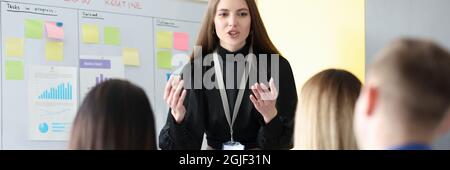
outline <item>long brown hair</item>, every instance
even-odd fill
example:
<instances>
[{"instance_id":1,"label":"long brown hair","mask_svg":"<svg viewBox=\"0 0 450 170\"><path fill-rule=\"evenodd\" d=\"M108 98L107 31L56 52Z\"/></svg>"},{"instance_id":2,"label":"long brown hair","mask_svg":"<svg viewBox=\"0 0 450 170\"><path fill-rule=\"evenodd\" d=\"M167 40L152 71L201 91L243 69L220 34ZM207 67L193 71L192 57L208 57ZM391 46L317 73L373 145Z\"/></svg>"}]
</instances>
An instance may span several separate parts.
<instances>
[{"instance_id":1,"label":"long brown hair","mask_svg":"<svg viewBox=\"0 0 450 170\"><path fill-rule=\"evenodd\" d=\"M300 135L299 149L318 149L322 150L327 149L357 149L356 140L353 131L353 117L354 106L357 100L362 84L354 75L349 72L344 70L328 69L317 74L306 82L302 89L299 108L301 112L297 123L299 132L296 133Z\"/></svg>"},{"instance_id":2,"label":"long brown hair","mask_svg":"<svg viewBox=\"0 0 450 170\"><path fill-rule=\"evenodd\" d=\"M98 85L90 91L84 100L77 114L73 125L71 137L69 144L69 149L92 150L113 150L156 149L155 127L153 113L148 99L144 91L140 88L127 81L121 80L109 80Z\"/></svg>"},{"instance_id":3,"label":"long brown hair","mask_svg":"<svg viewBox=\"0 0 450 170\"><path fill-rule=\"evenodd\" d=\"M250 33L247 39L247 43L250 43L253 39L253 47L255 52L263 54L280 54L279 52L270 39L264 25L257 7L255 0L245 0L248 6L251 19L251 24ZM218 46L220 41L217 35L214 30L215 28L214 19L216 14L218 3L219 5L220 0L209 0L207 11L204 18L200 31L197 38L196 46L202 47L202 55L206 55L212 53ZM194 51L191 55L191 60L198 56L194 56Z\"/></svg>"}]
</instances>

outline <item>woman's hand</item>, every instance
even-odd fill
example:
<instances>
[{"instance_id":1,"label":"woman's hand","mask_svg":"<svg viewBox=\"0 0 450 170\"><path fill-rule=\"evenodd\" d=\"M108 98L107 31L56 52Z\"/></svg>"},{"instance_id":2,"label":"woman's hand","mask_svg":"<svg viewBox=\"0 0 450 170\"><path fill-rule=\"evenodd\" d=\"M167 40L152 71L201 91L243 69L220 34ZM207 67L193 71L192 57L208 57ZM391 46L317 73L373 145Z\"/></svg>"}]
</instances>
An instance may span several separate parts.
<instances>
[{"instance_id":1,"label":"woman's hand","mask_svg":"<svg viewBox=\"0 0 450 170\"><path fill-rule=\"evenodd\" d=\"M254 95L250 95L250 99L258 111L263 117L266 124L270 122L278 113L276 107L276 100L278 96L278 92L275 86L273 78L271 78L269 82L270 89L265 85L262 83L257 83L251 87L251 89Z\"/></svg>"},{"instance_id":2,"label":"woman's hand","mask_svg":"<svg viewBox=\"0 0 450 170\"><path fill-rule=\"evenodd\" d=\"M182 122L184 119L186 113L186 109L183 104L187 93L185 89L183 89L184 80L181 80L180 76L171 76L167 84L166 85L164 95L164 99L171 109L171 113L175 120L178 124Z\"/></svg>"}]
</instances>

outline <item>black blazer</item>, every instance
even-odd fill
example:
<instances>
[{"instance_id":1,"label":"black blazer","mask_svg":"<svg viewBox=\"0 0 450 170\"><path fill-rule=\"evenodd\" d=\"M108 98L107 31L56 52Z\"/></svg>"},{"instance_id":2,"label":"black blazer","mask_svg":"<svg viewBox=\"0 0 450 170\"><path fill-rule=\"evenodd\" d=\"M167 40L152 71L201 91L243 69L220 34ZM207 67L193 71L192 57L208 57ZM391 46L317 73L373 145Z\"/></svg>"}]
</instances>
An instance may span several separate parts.
<instances>
[{"instance_id":1,"label":"black blazer","mask_svg":"<svg viewBox=\"0 0 450 170\"><path fill-rule=\"evenodd\" d=\"M293 145L294 122L297 103L297 95L295 83L291 67L288 61L279 55L279 77L274 77L279 82L278 89L279 94L277 99L276 106L278 114L272 121L267 124L264 121L262 116L254 107L249 97L252 93L247 84L240 109L234 124L234 139L244 145L246 149L258 148L265 149L291 149ZM219 89L214 89L210 90L204 89L187 89L187 95L184 102L186 109L186 115L183 121L179 124L175 123L174 119L169 110L167 121L160 133L159 140L159 145L161 149L173 149L177 150L192 149L201 149L204 133L206 133L208 145L216 149L222 149L222 144L230 140L230 132L228 123L226 119L221 99ZM270 60L269 58L267 73L267 81L272 77L270 69ZM207 70L214 69L213 66L201 66L203 75ZM200 69L191 63L192 74L194 69ZM257 61L258 68L260 67Z\"/></svg>"}]
</instances>

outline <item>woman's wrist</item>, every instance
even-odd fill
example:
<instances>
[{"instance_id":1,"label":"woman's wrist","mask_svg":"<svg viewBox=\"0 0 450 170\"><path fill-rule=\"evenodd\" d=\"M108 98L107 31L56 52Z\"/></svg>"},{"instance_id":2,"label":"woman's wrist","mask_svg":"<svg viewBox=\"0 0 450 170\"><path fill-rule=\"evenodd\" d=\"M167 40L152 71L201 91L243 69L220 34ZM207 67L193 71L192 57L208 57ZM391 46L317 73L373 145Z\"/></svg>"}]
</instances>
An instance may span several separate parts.
<instances>
[{"instance_id":1,"label":"woman's wrist","mask_svg":"<svg viewBox=\"0 0 450 170\"><path fill-rule=\"evenodd\" d=\"M172 116L174 117L175 123L179 124L183 122L185 115L185 113L183 113L179 112L181 113L174 112L172 109Z\"/></svg>"},{"instance_id":2,"label":"woman's wrist","mask_svg":"<svg viewBox=\"0 0 450 170\"><path fill-rule=\"evenodd\" d=\"M270 113L265 115L266 116L263 116L265 123L267 124L273 120L277 115L278 114L277 109L273 109L275 110L271 112Z\"/></svg>"}]
</instances>

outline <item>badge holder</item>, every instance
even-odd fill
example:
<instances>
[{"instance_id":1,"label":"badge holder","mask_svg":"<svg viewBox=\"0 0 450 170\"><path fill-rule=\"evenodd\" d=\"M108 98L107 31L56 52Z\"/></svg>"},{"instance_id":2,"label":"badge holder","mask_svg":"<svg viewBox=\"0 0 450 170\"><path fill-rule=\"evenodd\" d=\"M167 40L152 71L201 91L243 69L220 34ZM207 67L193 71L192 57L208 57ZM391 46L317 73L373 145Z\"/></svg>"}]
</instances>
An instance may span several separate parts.
<instances>
[{"instance_id":1,"label":"badge holder","mask_svg":"<svg viewBox=\"0 0 450 170\"><path fill-rule=\"evenodd\" d=\"M244 145L243 145L238 142L233 141L229 141L225 143L223 143L223 150L244 150Z\"/></svg>"}]
</instances>

